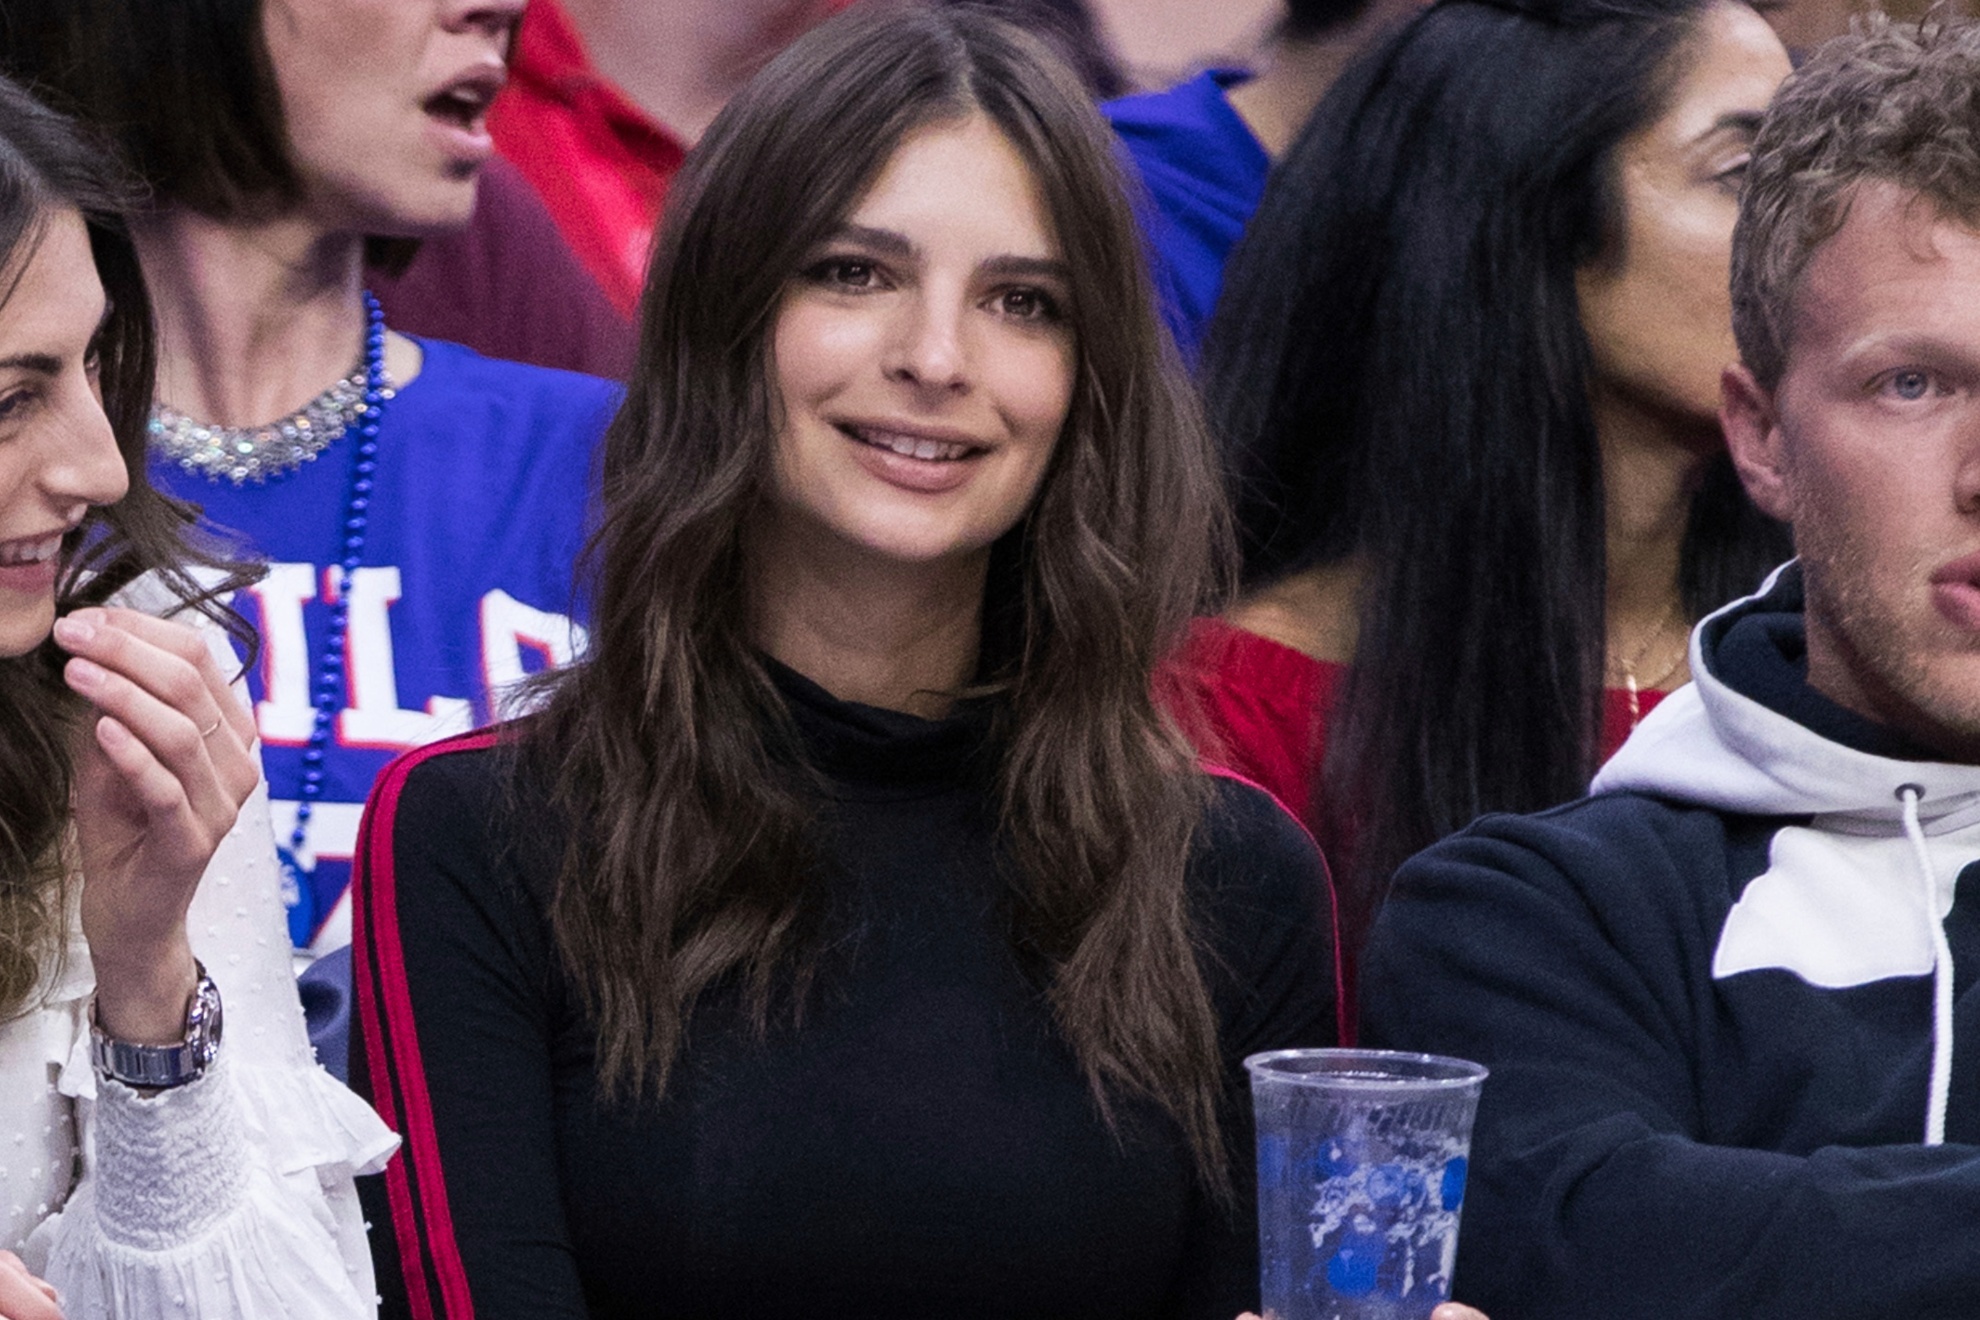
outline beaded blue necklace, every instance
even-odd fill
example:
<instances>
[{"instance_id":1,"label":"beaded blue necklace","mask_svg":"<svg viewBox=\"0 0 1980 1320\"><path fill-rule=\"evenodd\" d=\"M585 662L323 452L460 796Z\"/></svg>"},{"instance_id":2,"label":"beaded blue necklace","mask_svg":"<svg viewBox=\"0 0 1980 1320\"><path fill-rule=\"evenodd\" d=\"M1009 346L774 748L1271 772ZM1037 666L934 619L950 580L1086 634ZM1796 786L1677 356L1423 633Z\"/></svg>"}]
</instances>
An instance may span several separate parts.
<instances>
[{"instance_id":1,"label":"beaded blue necklace","mask_svg":"<svg viewBox=\"0 0 1980 1320\"><path fill-rule=\"evenodd\" d=\"M331 607L331 626L314 676L313 725L302 755L303 775L298 795L295 824L286 847L277 848L289 910L292 943L301 948L312 936L317 916L309 874L300 862L314 806L323 794L325 758L335 716L343 697L351 588L365 545L383 402L388 396L384 368L384 321L381 306L369 289L363 293L367 324L364 352L364 399L357 420L351 484L342 526L343 542L338 567L338 591Z\"/></svg>"}]
</instances>

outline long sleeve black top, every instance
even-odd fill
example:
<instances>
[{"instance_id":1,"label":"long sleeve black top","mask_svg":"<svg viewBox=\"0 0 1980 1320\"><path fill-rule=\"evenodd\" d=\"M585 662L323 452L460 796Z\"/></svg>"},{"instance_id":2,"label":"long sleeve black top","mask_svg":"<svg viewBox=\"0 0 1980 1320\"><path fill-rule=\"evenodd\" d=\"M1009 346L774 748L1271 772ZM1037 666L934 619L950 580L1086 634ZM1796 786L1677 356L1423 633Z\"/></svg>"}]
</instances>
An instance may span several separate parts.
<instances>
[{"instance_id":1,"label":"long sleeve black top","mask_svg":"<svg viewBox=\"0 0 1980 1320\"><path fill-rule=\"evenodd\" d=\"M1231 1317L1258 1302L1250 1134L1239 1060L1250 1051L1336 1042L1336 981L1323 868L1304 833L1261 791L1221 781L1189 871L1230 1084L1227 1129L1238 1170L1236 1211L1221 1209L1199 1189L1182 1134L1151 1105L1122 1102L1109 1129L1038 987L1011 950L1000 906L982 712L932 722L838 701L798 675L779 675L810 758L832 787L820 829L850 917L799 1024L752 1030L735 995L712 991L698 1007L664 1099L606 1104L595 1088L593 1027L560 965L545 915L561 851L544 811L515 810L505 754L487 734L422 750L380 779L361 844L353 1082L407 1138L400 1161L366 1191L387 1314L457 1317L1020 1317Z\"/></svg>"}]
</instances>

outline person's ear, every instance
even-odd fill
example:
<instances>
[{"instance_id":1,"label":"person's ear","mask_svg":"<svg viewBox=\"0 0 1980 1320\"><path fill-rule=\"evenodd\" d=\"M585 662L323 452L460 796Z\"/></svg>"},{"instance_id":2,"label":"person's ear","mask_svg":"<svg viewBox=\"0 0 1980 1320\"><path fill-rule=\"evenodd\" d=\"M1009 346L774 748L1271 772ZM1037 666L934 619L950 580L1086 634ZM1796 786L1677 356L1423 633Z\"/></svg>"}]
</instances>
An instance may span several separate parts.
<instances>
[{"instance_id":1,"label":"person's ear","mask_svg":"<svg viewBox=\"0 0 1980 1320\"><path fill-rule=\"evenodd\" d=\"M1746 491L1757 507L1780 522L1793 523L1793 503L1775 398L1744 365L1732 365L1722 372L1720 420L1727 447Z\"/></svg>"}]
</instances>

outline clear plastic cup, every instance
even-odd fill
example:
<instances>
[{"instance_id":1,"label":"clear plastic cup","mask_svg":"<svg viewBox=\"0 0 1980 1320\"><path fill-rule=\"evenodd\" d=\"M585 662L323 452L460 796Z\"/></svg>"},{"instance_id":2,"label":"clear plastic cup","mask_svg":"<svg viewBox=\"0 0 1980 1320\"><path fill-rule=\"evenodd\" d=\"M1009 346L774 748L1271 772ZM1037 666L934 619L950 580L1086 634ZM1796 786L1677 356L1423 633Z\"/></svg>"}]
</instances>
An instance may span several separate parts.
<instances>
[{"instance_id":1,"label":"clear plastic cup","mask_svg":"<svg viewBox=\"0 0 1980 1320\"><path fill-rule=\"evenodd\" d=\"M1304 1049L1275 1051L1247 1057L1256 1116L1262 1301L1267 1320L1423 1320L1450 1295L1473 1120L1486 1068L1455 1058L1374 1050Z\"/></svg>"}]
</instances>

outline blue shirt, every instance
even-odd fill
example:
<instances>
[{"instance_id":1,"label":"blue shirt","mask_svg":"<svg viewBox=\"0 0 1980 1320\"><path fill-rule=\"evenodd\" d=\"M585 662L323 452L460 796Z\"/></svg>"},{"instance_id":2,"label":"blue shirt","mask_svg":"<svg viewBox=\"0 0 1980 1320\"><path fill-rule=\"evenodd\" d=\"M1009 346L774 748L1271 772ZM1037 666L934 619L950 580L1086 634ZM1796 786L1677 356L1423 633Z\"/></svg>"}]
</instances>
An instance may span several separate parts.
<instances>
[{"instance_id":1,"label":"blue shirt","mask_svg":"<svg viewBox=\"0 0 1980 1320\"><path fill-rule=\"evenodd\" d=\"M618 399L617 387L592 377L489 359L443 341L420 341L425 357L420 374L383 406L366 541L352 585L342 703L327 750L324 785L298 859L310 882L292 903L291 933L298 946L324 950L348 943L347 887L361 809L375 776L399 753L497 718L501 690L525 675L571 658L583 641L571 573L587 532L597 443ZM238 488L153 460L154 483L205 508L207 519L269 562L269 575L234 602L263 637L260 660L246 675L256 708L278 844L290 842L313 717L313 677L323 662L350 490L353 447L347 437L288 475Z\"/></svg>"},{"instance_id":2,"label":"blue shirt","mask_svg":"<svg viewBox=\"0 0 1980 1320\"><path fill-rule=\"evenodd\" d=\"M1188 362L1194 363L1221 289L1224 265L1261 199L1272 161L1224 93L1250 76L1242 70L1212 70L1166 90L1109 101L1101 107L1138 168L1151 205L1143 211L1143 225L1155 258L1155 276L1165 318Z\"/></svg>"}]
</instances>

